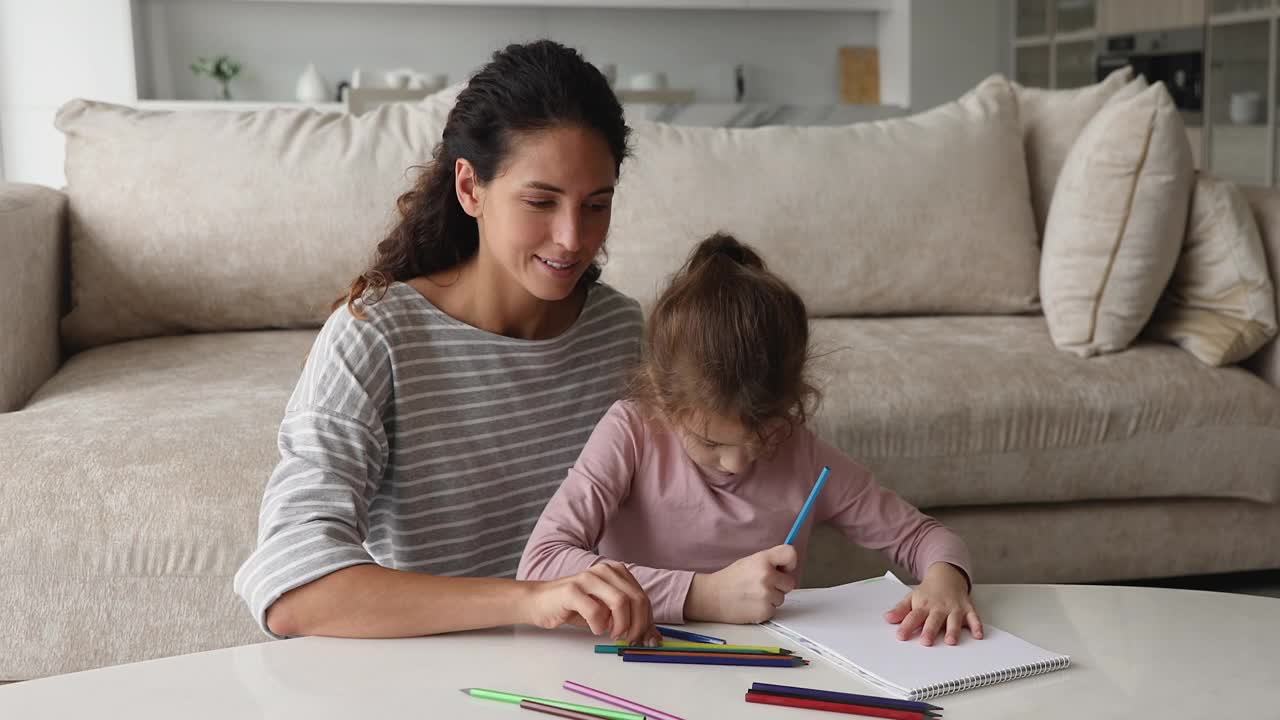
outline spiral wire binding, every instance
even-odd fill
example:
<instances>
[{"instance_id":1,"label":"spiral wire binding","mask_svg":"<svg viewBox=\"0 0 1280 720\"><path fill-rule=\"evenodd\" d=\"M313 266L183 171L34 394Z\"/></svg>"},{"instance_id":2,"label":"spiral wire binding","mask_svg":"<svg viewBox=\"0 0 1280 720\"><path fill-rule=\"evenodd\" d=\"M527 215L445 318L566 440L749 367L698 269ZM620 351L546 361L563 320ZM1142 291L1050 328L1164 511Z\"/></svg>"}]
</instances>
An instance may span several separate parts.
<instances>
[{"instance_id":1,"label":"spiral wire binding","mask_svg":"<svg viewBox=\"0 0 1280 720\"><path fill-rule=\"evenodd\" d=\"M922 700L952 693L981 687L1040 674L1065 668L1070 665L1070 656L1061 656L1048 660L1019 666L996 672L984 673L933 685L911 691L907 697L911 700Z\"/></svg>"}]
</instances>

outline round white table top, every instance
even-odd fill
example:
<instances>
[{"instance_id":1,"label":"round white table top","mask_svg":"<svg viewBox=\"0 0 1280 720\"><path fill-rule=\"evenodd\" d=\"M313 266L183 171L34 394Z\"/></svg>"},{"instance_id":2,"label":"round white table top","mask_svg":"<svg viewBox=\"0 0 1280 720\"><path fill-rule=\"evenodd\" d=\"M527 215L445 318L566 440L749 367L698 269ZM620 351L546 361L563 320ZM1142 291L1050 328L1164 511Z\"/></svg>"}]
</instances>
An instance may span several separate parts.
<instances>
[{"instance_id":1,"label":"round white table top","mask_svg":"<svg viewBox=\"0 0 1280 720\"><path fill-rule=\"evenodd\" d=\"M712 718L834 719L840 714L748 704L742 697L752 682L769 682L868 694L884 693L812 656L812 665L799 669L625 664L617 657L593 654L594 637L575 630L503 629L401 640L294 639L93 670L0 687L0 718L61 718L128 717L134 720L191 720L195 718L298 718L302 719L499 718L526 720L549 717L459 693L460 688L481 687L588 704L601 704L561 689L562 681L571 680L640 702L689 720ZM1042 647L1073 657L1066 670L936 698L947 720L1017 718L1280 718L1280 599L1197 591L1101 586L979 585L973 593L985 620ZM689 625L735 643L777 645L778 637L758 626Z\"/></svg>"}]
</instances>

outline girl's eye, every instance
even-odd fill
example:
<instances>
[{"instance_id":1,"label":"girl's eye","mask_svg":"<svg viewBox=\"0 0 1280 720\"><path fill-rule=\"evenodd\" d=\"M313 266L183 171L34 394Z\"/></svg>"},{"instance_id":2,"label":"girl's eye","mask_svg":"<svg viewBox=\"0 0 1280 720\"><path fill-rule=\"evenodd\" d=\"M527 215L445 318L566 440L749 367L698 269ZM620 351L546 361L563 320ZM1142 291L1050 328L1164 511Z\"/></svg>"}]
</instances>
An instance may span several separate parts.
<instances>
[{"instance_id":1,"label":"girl's eye","mask_svg":"<svg viewBox=\"0 0 1280 720\"><path fill-rule=\"evenodd\" d=\"M527 205L536 209L549 209L554 205L554 201L550 200L542 200L526 199L525 201Z\"/></svg>"},{"instance_id":2,"label":"girl's eye","mask_svg":"<svg viewBox=\"0 0 1280 720\"><path fill-rule=\"evenodd\" d=\"M588 206L589 209L595 212L602 212L610 210L610 205L608 204L593 203Z\"/></svg>"}]
</instances>

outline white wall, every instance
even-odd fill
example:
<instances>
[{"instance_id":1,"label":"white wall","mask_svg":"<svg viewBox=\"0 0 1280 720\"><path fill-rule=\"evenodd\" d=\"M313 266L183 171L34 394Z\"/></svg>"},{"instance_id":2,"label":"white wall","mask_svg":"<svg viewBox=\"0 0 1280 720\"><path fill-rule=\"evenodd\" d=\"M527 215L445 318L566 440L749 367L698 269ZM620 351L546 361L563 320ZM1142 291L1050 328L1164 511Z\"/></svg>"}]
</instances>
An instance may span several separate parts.
<instances>
[{"instance_id":1,"label":"white wall","mask_svg":"<svg viewBox=\"0 0 1280 720\"><path fill-rule=\"evenodd\" d=\"M3 147L4 178L11 180L61 186L64 182L61 164L63 136L52 127L54 112L67 100L78 96L125 103L136 99L135 77L129 0L0 0L0 143Z\"/></svg>"},{"instance_id":2,"label":"white wall","mask_svg":"<svg viewBox=\"0 0 1280 720\"><path fill-rule=\"evenodd\" d=\"M243 62L242 76L232 83L233 95L244 100L292 100L296 79L308 62L314 62L331 86L348 77L354 67L392 68L403 66L448 74L451 81L462 80L486 60L492 50L510 43L548 36L581 50L591 61L615 63L621 84L635 71L664 71L673 87L696 89L701 100L731 100L733 64L748 66L747 99L797 103L838 103L837 52L841 45L874 45L878 34L874 13L717 10L656 10L557 8L550 9L320 3L303 7L295 3L231 2L227 0L137 0L153 73L144 73L139 82L142 97L199 99L211 97L213 83L193 76L187 67L196 56L227 53Z\"/></svg>"},{"instance_id":3,"label":"white wall","mask_svg":"<svg viewBox=\"0 0 1280 720\"><path fill-rule=\"evenodd\" d=\"M911 106L913 110L923 110L954 99L994 72L1010 75L1010 12L1007 0L910 0L911 51L910 78Z\"/></svg>"}]
</instances>

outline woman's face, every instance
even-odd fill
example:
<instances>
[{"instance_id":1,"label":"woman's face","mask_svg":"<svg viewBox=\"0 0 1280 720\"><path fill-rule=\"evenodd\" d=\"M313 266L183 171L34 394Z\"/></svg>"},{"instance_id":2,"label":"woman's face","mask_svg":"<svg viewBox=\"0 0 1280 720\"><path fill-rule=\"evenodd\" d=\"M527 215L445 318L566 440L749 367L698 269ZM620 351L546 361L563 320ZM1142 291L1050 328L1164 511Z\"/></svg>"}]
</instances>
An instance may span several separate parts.
<instances>
[{"instance_id":1,"label":"woman's face","mask_svg":"<svg viewBox=\"0 0 1280 720\"><path fill-rule=\"evenodd\" d=\"M615 160L600 132L573 126L520 134L514 139L509 157L489 184L476 183L470 164L459 159L457 169L459 199L467 211L478 219L481 260L502 270L533 296L544 301L557 301L568 297L601 248L609 226L615 178Z\"/></svg>"}]
</instances>

